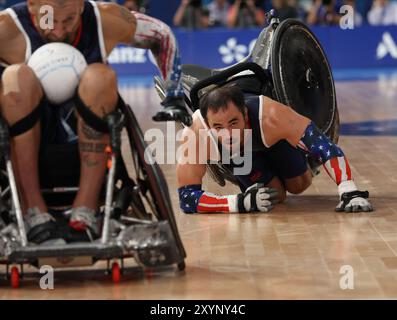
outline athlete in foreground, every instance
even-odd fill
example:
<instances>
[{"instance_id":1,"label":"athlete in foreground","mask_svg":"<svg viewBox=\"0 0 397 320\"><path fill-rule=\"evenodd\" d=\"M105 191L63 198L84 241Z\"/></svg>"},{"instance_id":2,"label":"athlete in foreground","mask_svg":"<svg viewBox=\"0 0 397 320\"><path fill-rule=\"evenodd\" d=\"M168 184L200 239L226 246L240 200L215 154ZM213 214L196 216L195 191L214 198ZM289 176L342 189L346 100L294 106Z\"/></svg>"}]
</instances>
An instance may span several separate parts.
<instances>
[{"instance_id":1,"label":"athlete in foreground","mask_svg":"<svg viewBox=\"0 0 397 320\"><path fill-rule=\"evenodd\" d=\"M70 225L74 229L88 234L91 239L99 236L99 227L94 215L97 209L100 190L104 180L107 156L104 149L109 139L106 126L103 120L105 116L115 110L121 101L118 94L116 74L106 63L107 57L115 46L121 43L141 48L149 48L153 52L166 85L167 97L161 104L165 107L154 116L154 120L161 121L170 120L181 121L189 126L191 119L185 108L180 80L181 76L180 60L176 40L169 27L160 21L140 13L134 12L116 4L79 0L29 0L0 12L0 103L2 115L9 125L12 138L11 145L11 158L15 173L27 226L28 240L39 243L53 237L54 223L40 192L38 173L38 163L39 153L47 143L79 143L81 169L79 190L73 204ZM34 51L48 42L64 42L72 45L82 52L89 65L83 74L75 96L70 103L59 106L52 106L47 102L40 84L34 73L26 64ZM48 5L53 9L53 29L42 23L48 16Z\"/></svg>"},{"instance_id":2,"label":"athlete in foreground","mask_svg":"<svg viewBox=\"0 0 397 320\"><path fill-rule=\"evenodd\" d=\"M178 189L181 210L186 213L231 212L267 212L273 208L274 204L285 199L287 191L294 194L302 193L311 183L312 176L308 166L305 154L309 154L319 160L332 180L337 184L340 201L335 211L357 212L374 210L368 200L368 192L359 191L353 179L348 161L342 150L320 131L311 120L297 113L292 109L267 97L243 93L237 85L229 85L209 91L200 101L200 109L194 113L192 127L184 129L185 144L191 139L195 139L195 148L187 148L177 167ZM235 176L243 192L235 195L217 195L202 190L202 180L206 172L206 161L211 160L220 161L233 170L239 167L232 161L224 163L223 154L232 156L236 154L244 159L252 159L252 168L249 173ZM250 141L251 148L243 148ZM244 129L249 129L248 134L244 134ZM226 149L230 153L222 153Z\"/></svg>"}]
</instances>

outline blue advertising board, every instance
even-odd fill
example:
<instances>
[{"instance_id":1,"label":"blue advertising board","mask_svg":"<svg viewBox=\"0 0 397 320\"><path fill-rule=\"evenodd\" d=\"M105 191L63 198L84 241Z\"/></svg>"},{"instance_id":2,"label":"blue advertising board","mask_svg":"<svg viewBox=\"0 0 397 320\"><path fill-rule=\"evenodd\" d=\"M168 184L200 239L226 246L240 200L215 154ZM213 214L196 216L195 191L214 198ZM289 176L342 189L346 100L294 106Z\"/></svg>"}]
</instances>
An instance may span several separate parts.
<instances>
[{"instance_id":1,"label":"blue advertising board","mask_svg":"<svg viewBox=\"0 0 397 320\"><path fill-rule=\"evenodd\" d=\"M364 26L353 30L343 30L337 27L317 27L311 28L324 48L333 70L344 69L397 68L397 26L381 27ZM177 30L174 31L179 44L183 63L197 64L209 67L224 67L235 63L245 57L252 48L261 29L242 30L216 29L212 30L190 32ZM113 51L109 58L110 62L119 75L151 75L157 72L154 60L150 53L145 50L120 46Z\"/></svg>"}]
</instances>

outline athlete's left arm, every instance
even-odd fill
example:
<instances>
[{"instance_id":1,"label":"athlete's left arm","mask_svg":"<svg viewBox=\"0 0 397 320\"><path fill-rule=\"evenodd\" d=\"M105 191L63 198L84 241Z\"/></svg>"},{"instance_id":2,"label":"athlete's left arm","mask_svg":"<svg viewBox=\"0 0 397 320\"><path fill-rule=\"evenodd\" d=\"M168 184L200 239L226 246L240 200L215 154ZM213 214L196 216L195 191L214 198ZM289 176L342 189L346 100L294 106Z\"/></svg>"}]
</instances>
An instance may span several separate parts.
<instances>
[{"instance_id":1,"label":"athlete's left arm","mask_svg":"<svg viewBox=\"0 0 397 320\"><path fill-rule=\"evenodd\" d=\"M102 25L104 39L107 55L111 52L115 46L121 43L129 45L133 44L133 39L135 34L137 23L135 16L126 8L122 6L115 3L108 3L100 2L98 6L100 13Z\"/></svg>"},{"instance_id":2,"label":"athlete's left arm","mask_svg":"<svg viewBox=\"0 0 397 320\"><path fill-rule=\"evenodd\" d=\"M341 200L335 211L359 212L357 211L373 211L372 206L367 199L368 197L368 192L359 191L353 180L352 173L349 163L341 148L333 142L309 119L299 114L292 109L267 97L262 97L262 136L264 144L269 147L283 139L287 140L290 144L301 149L305 152L318 159L323 166L330 177L336 182Z\"/></svg>"},{"instance_id":3,"label":"athlete's left arm","mask_svg":"<svg viewBox=\"0 0 397 320\"><path fill-rule=\"evenodd\" d=\"M106 50L108 55L116 45L121 43L144 49L150 49L155 57L157 64L164 80L173 79L179 79L181 71L180 66L180 60L177 43L174 34L167 24L159 20L138 12L131 12L125 7L112 3L103 3L98 4L101 14Z\"/></svg>"}]
</instances>

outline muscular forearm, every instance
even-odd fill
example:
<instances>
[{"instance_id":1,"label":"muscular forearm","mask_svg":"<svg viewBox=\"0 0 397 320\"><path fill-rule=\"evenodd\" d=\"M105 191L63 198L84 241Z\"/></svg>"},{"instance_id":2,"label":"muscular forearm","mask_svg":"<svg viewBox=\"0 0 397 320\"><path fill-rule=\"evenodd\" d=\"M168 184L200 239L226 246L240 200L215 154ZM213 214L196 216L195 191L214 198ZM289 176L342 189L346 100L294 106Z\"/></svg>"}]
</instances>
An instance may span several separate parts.
<instances>
[{"instance_id":1,"label":"muscular forearm","mask_svg":"<svg viewBox=\"0 0 397 320\"><path fill-rule=\"evenodd\" d=\"M254 184L243 193L232 195L218 195L201 190L201 185L188 185L178 189L179 194L180 206L183 212L188 213L208 213L221 212L225 213L236 212L242 213L255 212L267 212L271 210L274 204L278 202L278 192L274 189L265 187L263 184Z\"/></svg>"},{"instance_id":2,"label":"muscular forearm","mask_svg":"<svg viewBox=\"0 0 397 320\"><path fill-rule=\"evenodd\" d=\"M222 212L226 213L233 212L238 212L237 203L237 195L228 195L222 196L207 192L201 189L201 185L188 185L178 189L180 206L181 210L185 213L201 213Z\"/></svg>"},{"instance_id":3,"label":"muscular forearm","mask_svg":"<svg viewBox=\"0 0 397 320\"><path fill-rule=\"evenodd\" d=\"M180 81L181 76L180 57L177 42L173 33L167 24L159 20L140 13L134 12L137 23L136 30L133 41L133 46L151 50L155 58L160 72L165 82L165 87L167 96L179 96L183 95L182 87Z\"/></svg>"}]
</instances>

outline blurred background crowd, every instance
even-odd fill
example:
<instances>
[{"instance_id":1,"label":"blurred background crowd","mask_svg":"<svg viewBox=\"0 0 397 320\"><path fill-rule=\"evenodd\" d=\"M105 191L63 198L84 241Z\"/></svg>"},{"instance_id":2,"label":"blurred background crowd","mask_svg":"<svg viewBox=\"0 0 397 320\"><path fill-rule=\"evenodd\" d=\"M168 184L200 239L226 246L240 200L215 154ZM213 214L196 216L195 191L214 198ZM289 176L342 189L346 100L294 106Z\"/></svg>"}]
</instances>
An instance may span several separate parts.
<instances>
[{"instance_id":1,"label":"blurred background crowd","mask_svg":"<svg viewBox=\"0 0 397 320\"><path fill-rule=\"evenodd\" d=\"M169 7L174 5L176 9L172 21L173 27L189 29L201 29L217 27L238 28L260 27L266 24L266 12L274 8L281 20L289 18L296 18L311 25L337 25L342 15L341 10L342 6L349 5L354 8L354 23L356 27L366 24L373 25L397 25L397 0L106 0L112 2L117 2L127 7L131 10L145 12L156 17L150 10L156 1L162 1ZM0 0L0 10L20 1L16 0Z\"/></svg>"},{"instance_id":2,"label":"blurred background crowd","mask_svg":"<svg viewBox=\"0 0 397 320\"><path fill-rule=\"evenodd\" d=\"M341 17L346 12L340 9L346 4L354 8L354 23L357 28L363 24L376 25L397 25L397 0L178 0L178 7L173 18L173 23L174 27L190 29L199 29L215 27L240 28L245 28L263 26L266 22L266 17L265 13L271 9L275 9L280 19L295 18L299 19L311 25L337 25ZM123 4L132 10L141 11L150 11L150 2L155 0L122 0L118 2Z\"/></svg>"}]
</instances>

